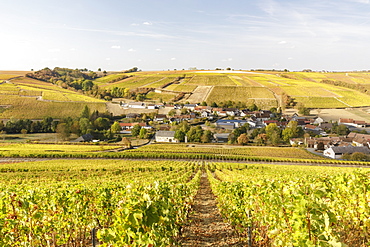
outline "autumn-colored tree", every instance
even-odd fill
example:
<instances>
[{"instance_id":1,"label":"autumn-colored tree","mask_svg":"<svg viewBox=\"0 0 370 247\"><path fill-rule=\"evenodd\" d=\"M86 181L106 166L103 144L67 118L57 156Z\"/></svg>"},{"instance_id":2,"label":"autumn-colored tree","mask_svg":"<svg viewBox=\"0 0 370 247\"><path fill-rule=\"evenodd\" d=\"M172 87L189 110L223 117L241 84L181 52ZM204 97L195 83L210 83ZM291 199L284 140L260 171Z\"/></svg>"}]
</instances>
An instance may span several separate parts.
<instances>
[{"instance_id":1,"label":"autumn-colored tree","mask_svg":"<svg viewBox=\"0 0 370 247\"><path fill-rule=\"evenodd\" d=\"M244 133L240 135L237 139L238 144L242 145L246 145L249 141L248 136Z\"/></svg>"}]
</instances>

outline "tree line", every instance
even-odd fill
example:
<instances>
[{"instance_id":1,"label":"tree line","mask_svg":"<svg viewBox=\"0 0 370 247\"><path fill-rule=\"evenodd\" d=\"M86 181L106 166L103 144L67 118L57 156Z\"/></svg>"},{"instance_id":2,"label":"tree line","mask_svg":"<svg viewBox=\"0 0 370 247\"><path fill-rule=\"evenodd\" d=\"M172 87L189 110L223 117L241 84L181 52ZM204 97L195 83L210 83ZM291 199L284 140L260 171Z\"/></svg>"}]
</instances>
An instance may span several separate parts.
<instances>
[{"instance_id":1,"label":"tree line","mask_svg":"<svg viewBox=\"0 0 370 247\"><path fill-rule=\"evenodd\" d=\"M58 121L55 121L53 118L49 117L45 117L44 119L40 121L36 121L28 119L18 119L20 120L11 119L4 123L4 121L0 121L0 130L4 133L14 134L21 133L51 133L55 132L55 130L58 124Z\"/></svg>"},{"instance_id":2,"label":"tree line","mask_svg":"<svg viewBox=\"0 0 370 247\"><path fill-rule=\"evenodd\" d=\"M200 125L194 126L190 126L187 121L183 121L177 125L172 126L172 130L176 132L174 137L181 142L183 142L186 140L189 142L193 142L208 143L212 141L212 137L213 135L211 131L209 130L203 130L201 126Z\"/></svg>"},{"instance_id":3,"label":"tree line","mask_svg":"<svg viewBox=\"0 0 370 247\"><path fill-rule=\"evenodd\" d=\"M5 133L12 134L43 133L57 133L60 140L68 140L72 134L79 136L86 134L92 134L95 138L105 140L111 140L119 141L117 136L115 140L115 134L119 132L121 128L118 122L114 122L110 113L103 113L96 111L90 112L89 106L85 106L79 117L75 118L68 117L59 120L55 120L50 117L46 117L42 120L18 119L16 120L12 119L6 122L0 121L0 132Z\"/></svg>"},{"instance_id":4,"label":"tree line","mask_svg":"<svg viewBox=\"0 0 370 247\"><path fill-rule=\"evenodd\" d=\"M147 93L153 89L146 88L131 89L124 88L114 87L110 89L101 89L92 81L100 76L100 75L93 71L74 69L63 68L55 67L54 69L46 68L40 70L35 72L26 74L26 78L27 77L51 83L57 85L62 88L71 90L79 92L87 95L93 97L106 100L112 100L112 98L125 98L139 100L144 100ZM122 75L116 78L115 78L107 83L110 83L130 77L129 75ZM123 73L137 72L139 68L135 67L125 71Z\"/></svg>"}]
</instances>

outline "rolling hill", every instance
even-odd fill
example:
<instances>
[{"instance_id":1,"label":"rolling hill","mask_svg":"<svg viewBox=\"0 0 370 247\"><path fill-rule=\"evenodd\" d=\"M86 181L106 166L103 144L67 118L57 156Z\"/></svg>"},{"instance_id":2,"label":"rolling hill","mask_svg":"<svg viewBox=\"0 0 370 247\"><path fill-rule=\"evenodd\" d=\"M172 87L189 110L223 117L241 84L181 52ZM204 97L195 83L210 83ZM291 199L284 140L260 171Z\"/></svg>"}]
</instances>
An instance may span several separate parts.
<instances>
[{"instance_id":1,"label":"rolling hill","mask_svg":"<svg viewBox=\"0 0 370 247\"><path fill-rule=\"evenodd\" d=\"M325 73L315 72L309 72L245 71L166 71L162 72L142 72L132 73L127 78L120 80L115 80L111 83L103 78L100 78L96 80L100 87L110 90L116 87L131 89L140 88L152 88L156 90L148 95L147 99L152 100L162 100L167 102L173 100L178 94L182 93L186 95L179 102L199 103L204 101L208 103L226 101L244 102L248 105L254 103L262 108L276 107L284 104L287 97L292 99L295 104L302 103L309 108L340 108L370 106L370 73L366 72L354 72L350 73L340 72ZM116 74L114 77L122 76L122 74ZM181 76L181 80L175 80Z\"/></svg>"},{"instance_id":2,"label":"rolling hill","mask_svg":"<svg viewBox=\"0 0 370 247\"><path fill-rule=\"evenodd\" d=\"M84 106L88 105L92 110L104 111L107 109L105 103L113 97L123 97L133 100L140 94L142 100L155 102L190 103L197 103L204 102L208 104L232 101L247 106L254 104L264 109L301 103L307 107L315 109L324 108L341 108L370 106L370 72L292 72L270 71L177 71L127 72L110 73L106 76L91 80L101 95L94 97L82 90L71 90L71 88L64 88L56 83L25 77L26 72L0 72L0 118L40 118L47 116L58 118L78 115Z\"/></svg>"},{"instance_id":3,"label":"rolling hill","mask_svg":"<svg viewBox=\"0 0 370 247\"><path fill-rule=\"evenodd\" d=\"M98 110L102 112L106 111L105 101L91 97L85 95L77 92L62 88L56 85L46 82L22 76L26 73L15 73L10 72L0 74L0 118L17 118L40 119L47 116L55 118L71 117L78 116L86 104L92 110Z\"/></svg>"}]
</instances>

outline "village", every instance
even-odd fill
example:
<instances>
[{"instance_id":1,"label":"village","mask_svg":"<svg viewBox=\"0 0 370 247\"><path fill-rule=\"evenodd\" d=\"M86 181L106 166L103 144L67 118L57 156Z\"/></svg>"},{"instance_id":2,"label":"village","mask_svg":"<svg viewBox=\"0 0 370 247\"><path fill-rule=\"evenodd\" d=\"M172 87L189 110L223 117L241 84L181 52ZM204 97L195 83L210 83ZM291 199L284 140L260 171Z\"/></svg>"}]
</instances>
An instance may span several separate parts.
<instances>
[{"instance_id":1,"label":"village","mask_svg":"<svg viewBox=\"0 0 370 247\"><path fill-rule=\"evenodd\" d=\"M123 103L119 106L130 111L120 122L121 133L129 134L134 128L145 129L145 133L151 133L152 142L162 143L177 142L206 142L226 144L259 145L284 146L297 146L302 147L316 154L334 159L350 159L351 155L360 153L365 157L370 154L370 135L367 130L370 125L364 121L347 118L340 118L335 121L325 121L321 117L312 115L303 116L295 112L291 114L283 114L274 108L269 110L257 110L213 107L199 104L181 104L169 105L161 103L149 104L142 102ZM186 121L187 131L191 128L196 128L200 131L211 133L209 138L195 140L187 133L177 134ZM149 109L158 111L143 114L135 113L139 109ZM271 129L273 133L266 133L266 129Z\"/></svg>"}]
</instances>

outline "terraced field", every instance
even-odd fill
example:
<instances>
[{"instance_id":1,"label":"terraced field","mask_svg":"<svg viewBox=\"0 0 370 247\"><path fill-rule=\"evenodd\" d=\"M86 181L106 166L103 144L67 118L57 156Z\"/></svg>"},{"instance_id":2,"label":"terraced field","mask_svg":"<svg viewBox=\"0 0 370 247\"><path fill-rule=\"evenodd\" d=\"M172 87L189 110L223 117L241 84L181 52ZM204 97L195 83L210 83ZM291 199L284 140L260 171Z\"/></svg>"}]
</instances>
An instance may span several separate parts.
<instances>
[{"instance_id":1,"label":"terraced field","mask_svg":"<svg viewBox=\"0 0 370 247\"><path fill-rule=\"evenodd\" d=\"M106 109L105 102L101 100L94 98L72 91L58 87L49 83L33 79L21 77L14 79L5 83L0 84L0 103L2 111L0 111L0 118L27 118L31 119L38 118L42 118L46 116L50 116L55 118L59 118L71 116L71 117L79 115L85 105L88 105L91 110L96 110L104 112ZM15 75L0 75L0 78L13 78Z\"/></svg>"},{"instance_id":2,"label":"terraced field","mask_svg":"<svg viewBox=\"0 0 370 247\"><path fill-rule=\"evenodd\" d=\"M249 105L255 103L261 106L265 109L269 109L269 108L277 106L277 102L272 92L268 88L262 87L242 87L220 86L215 86L209 94L206 100L209 104L213 102L228 101L226 100L234 101L238 101L245 102Z\"/></svg>"},{"instance_id":3,"label":"terraced field","mask_svg":"<svg viewBox=\"0 0 370 247\"><path fill-rule=\"evenodd\" d=\"M264 109L279 106L278 100L283 94L288 95L297 103L302 102L307 108L338 108L370 106L370 98L365 89L370 90L370 73L365 72L351 73L288 72L266 71L251 72L233 71L156 71L154 72L143 72L111 74L97 79L93 82L103 90L109 90L114 87L120 87L130 89L146 87L157 88L165 87L169 92L159 93L150 92L147 96L147 100L171 102L179 92L191 93L190 97L183 98L181 102L188 101L192 103L198 103L204 101L211 103L231 100L244 102L248 105L253 103ZM0 118L41 117L51 114L56 116L59 109L63 116L74 116L87 103L92 110L106 111L104 101L71 91L46 82L22 77L26 72L0 72L0 113ZM165 85L179 77L184 79L170 85ZM10 83L6 80L20 76L20 78L12 79Z\"/></svg>"}]
</instances>

